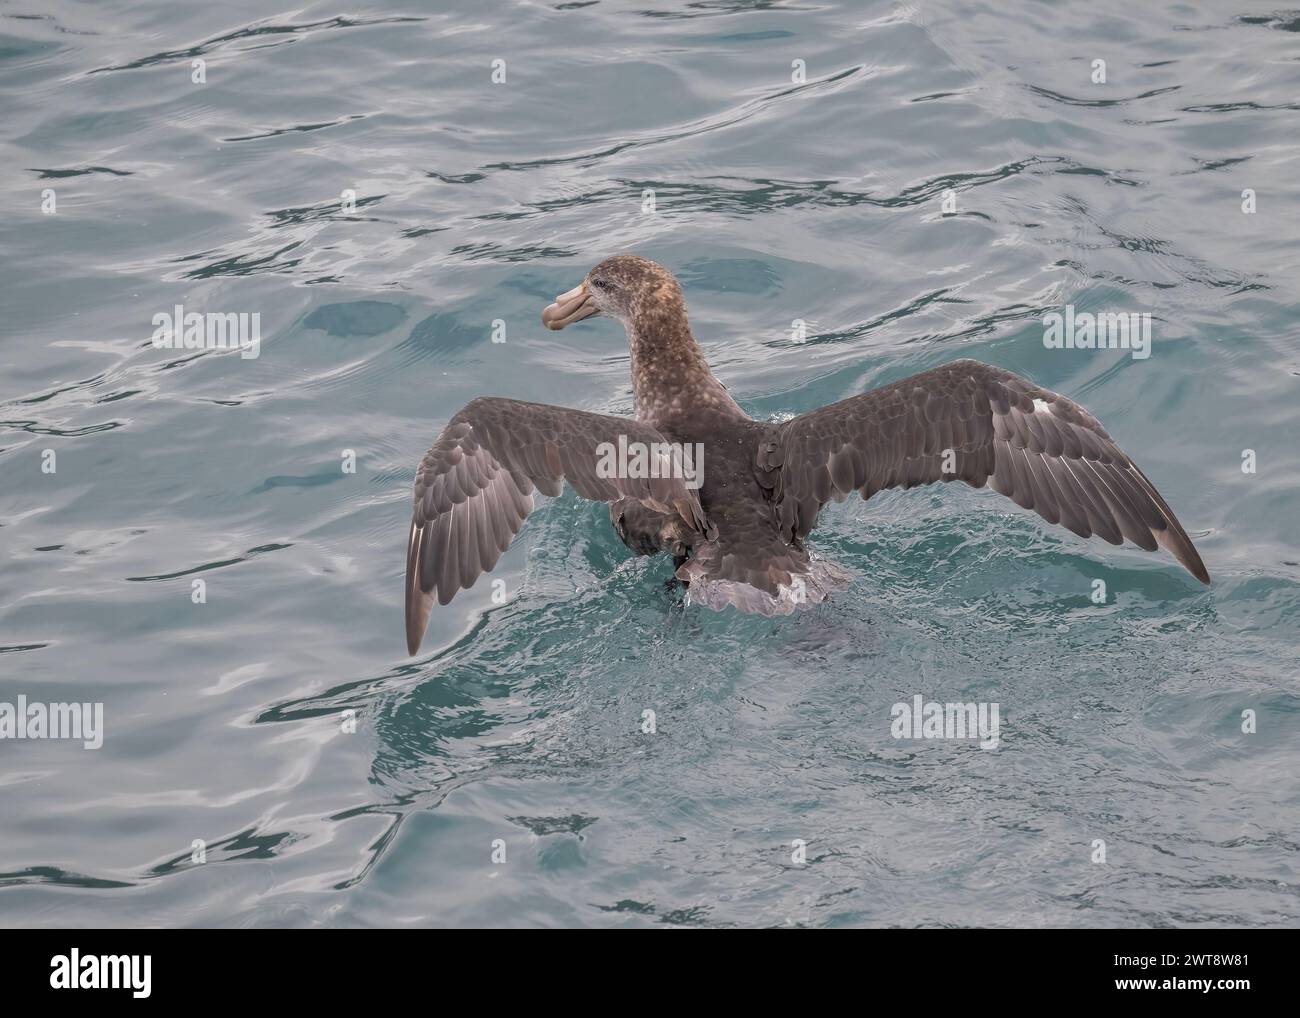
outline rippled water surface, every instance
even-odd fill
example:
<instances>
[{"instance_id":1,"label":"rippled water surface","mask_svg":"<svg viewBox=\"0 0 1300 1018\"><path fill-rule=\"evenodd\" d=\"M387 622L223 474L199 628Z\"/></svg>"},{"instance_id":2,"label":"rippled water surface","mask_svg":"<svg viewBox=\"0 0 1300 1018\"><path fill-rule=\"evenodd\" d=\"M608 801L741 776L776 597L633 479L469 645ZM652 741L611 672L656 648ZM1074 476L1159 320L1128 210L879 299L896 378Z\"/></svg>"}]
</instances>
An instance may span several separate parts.
<instances>
[{"instance_id":1,"label":"rippled water surface","mask_svg":"<svg viewBox=\"0 0 1300 1018\"><path fill-rule=\"evenodd\" d=\"M695 2L306 4L0 1L0 552L0 700L102 701L105 745L0 740L0 923L7 925L1295 925L1297 914L1298 358L1300 300L1300 12L1232 0L1195 4ZM1215 582L1206 590L1169 558L1080 540L989 492L945 485L828 508L813 544L857 576L835 603L777 621L684 607L665 558L631 559L599 506L566 494L541 504L492 577L434 616L420 655L404 655L401 579L414 466L448 417L474 396L491 393L627 415L632 409L626 341L608 319L546 334L537 312L602 256L640 252L677 272L710 362L750 414L776 420L964 356L1010 368L1087 405L1160 488L1200 548ZM1063 306L1151 313L1153 355L1044 349L1042 315ZM915 696L1000 704L1002 745L892 739L889 708ZM174 308L261 314L261 354L154 349L152 316Z\"/></svg>"}]
</instances>

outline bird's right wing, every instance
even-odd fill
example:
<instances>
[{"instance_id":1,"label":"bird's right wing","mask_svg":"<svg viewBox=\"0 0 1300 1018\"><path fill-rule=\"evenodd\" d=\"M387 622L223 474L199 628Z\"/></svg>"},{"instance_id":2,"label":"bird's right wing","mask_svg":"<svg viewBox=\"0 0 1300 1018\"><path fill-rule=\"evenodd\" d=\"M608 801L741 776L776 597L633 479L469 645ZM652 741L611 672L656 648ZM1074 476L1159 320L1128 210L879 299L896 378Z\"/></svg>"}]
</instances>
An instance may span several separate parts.
<instances>
[{"instance_id":1,"label":"bird's right wing","mask_svg":"<svg viewBox=\"0 0 1300 1018\"><path fill-rule=\"evenodd\" d=\"M455 415L423 458L416 472L406 571L406 632L409 653L418 651L435 600L447 605L459 590L470 588L481 574L492 569L533 508L533 487L552 497L561 493L564 479L584 498L607 502L629 497L659 512L679 515L688 527L703 533L707 525L697 496L681 476L603 477L601 445L618 446L621 438L649 449L662 448L668 440L654 428L633 420L546 405L496 398L479 398ZM654 473L675 474L669 463Z\"/></svg>"},{"instance_id":2,"label":"bird's right wing","mask_svg":"<svg viewBox=\"0 0 1300 1018\"><path fill-rule=\"evenodd\" d=\"M865 500L878 491L960 479L976 488L988 484L1000 494L1085 538L1094 534L1115 545L1127 539L1147 551L1163 546L1198 579L1209 584L1209 574L1186 532L1158 491L1090 413L1069 399L1006 370L966 358L819 409L786 422L767 437L758 452L758 465L772 481L782 533L788 541L810 532L823 505L858 491Z\"/></svg>"}]
</instances>

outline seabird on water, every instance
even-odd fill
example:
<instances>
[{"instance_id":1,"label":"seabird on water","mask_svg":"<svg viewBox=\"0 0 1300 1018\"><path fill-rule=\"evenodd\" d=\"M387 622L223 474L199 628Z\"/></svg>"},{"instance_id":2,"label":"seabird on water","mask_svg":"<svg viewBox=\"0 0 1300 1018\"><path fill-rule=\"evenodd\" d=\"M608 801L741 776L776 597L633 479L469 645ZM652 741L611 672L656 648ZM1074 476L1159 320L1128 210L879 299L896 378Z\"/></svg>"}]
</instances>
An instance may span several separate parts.
<instances>
[{"instance_id":1,"label":"seabird on water","mask_svg":"<svg viewBox=\"0 0 1300 1018\"><path fill-rule=\"evenodd\" d=\"M744 612L781 616L846 588L850 574L833 563L811 557L804 543L825 504L858 492L865 500L880 490L956 480L995 491L1080 535L1153 550L1162 545L1197 579L1208 584L1209 574L1187 534L1155 487L1090 414L1075 402L1005 370L966 358L775 424L750 419L713 375L690 330L680 285L667 269L637 256L619 255L599 263L578 286L544 309L541 320L552 331L600 313L622 321L630 344L636 420L490 396L473 400L453 417L417 467L406 569L406 632L409 653L418 651L435 600L444 605L495 565L533 507L533 489L558 496L565 480L583 497L609 503L612 523L622 541L638 555L670 551L690 601L719 611L729 604ZM698 480L686 469L607 469L610 449L649 449L658 466L682 466L662 451L698 446L704 453Z\"/></svg>"}]
</instances>

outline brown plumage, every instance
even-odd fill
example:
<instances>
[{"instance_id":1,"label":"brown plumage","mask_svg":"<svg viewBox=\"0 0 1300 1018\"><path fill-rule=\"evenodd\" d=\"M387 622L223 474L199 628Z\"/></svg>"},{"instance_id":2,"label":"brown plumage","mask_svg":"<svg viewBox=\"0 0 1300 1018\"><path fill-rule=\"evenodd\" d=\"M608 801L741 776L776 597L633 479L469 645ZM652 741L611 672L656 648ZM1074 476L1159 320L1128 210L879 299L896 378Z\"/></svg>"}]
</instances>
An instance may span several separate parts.
<instances>
[{"instance_id":1,"label":"brown plumage","mask_svg":"<svg viewBox=\"0 0 1300 1018\"><path fill-rule=\"evenodd\" d=\"M767 615L788 614L804 603L818 603L847 586L849 574L834 563L813 559L803 543L824 505L856 491L866 500L877 491L959 479L976 488L985 485L1081 536L1167 550L1200 581L1209 583L1208 573L1189 537L1153 485L1090 414L1072 401L1005 370L968 359L957 361L775 425L751 420L715 379L691 333L679 284L665 268L637 256L610 257L543 312L543 323L554 330L598 313L620 318L629 334L637 420L505 399L477 398L454 416L417 468L406 571L406 626L409 652L417 652L435 599L443 605L493 567L533 507L532 490L558 495L566 479L582 497L608 502L617 535L637 554L671 551L691 602ZM704 457L698 482L661 453L650 457L662 469L609 471L607 453L621 444L651 449L700 445Z\"/></svg>"}]
</instances>

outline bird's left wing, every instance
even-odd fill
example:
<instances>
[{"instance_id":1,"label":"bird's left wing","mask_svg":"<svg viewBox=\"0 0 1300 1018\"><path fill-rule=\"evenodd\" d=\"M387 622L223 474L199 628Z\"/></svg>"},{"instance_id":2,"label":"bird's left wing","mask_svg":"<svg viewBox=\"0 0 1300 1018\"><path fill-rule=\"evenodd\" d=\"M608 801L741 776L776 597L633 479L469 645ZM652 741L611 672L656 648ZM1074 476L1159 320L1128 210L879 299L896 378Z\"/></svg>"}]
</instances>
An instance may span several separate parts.
<instances>
[{"instance_id":1,"label":"bird's left wing","mask_svg":"<svg viewBox=\"0 0 1300 1018\"><path fill-rule=\"evenodd\" d=\"M479 398L455 415L423 458L416 472L406 571L406 630L409 653L417 652L435 600L447 605L459 590L470 588L481 574L492 569L533 508L533 487L552 497L561 493L564 479L584 498L607 502L630 497L659 512L679 515L690 528L703 532L707 525L696 493L671 468L653 471L666 476L638 477L603 476L628 472L602 469L603 446L618 448L620 438L650 450L665 448L668 440L655 429L638 421L547 405L496 398Z\"/></svg>"},{"instance_id":2,"label":"bird's left wing","mask_svg":"<svg viewBox=\"0 0 1300 1018\"><path fill-rule=\"evenodd\" d=\"M769 434L758 449L757 464L774 489L782 533L788 541L810 532L823 505L858 491L865 500L878 491L960 479L974 487L990 486L998 493L1085 538L1094 534L1115 545L1126 539L1149 552L1162 545L1199 580L1208 584L1209 575L1191 540L1161 495L1094 417L1073 401L1005 370L967 358L793 418Z\"/></svg>"}]
</instances>

